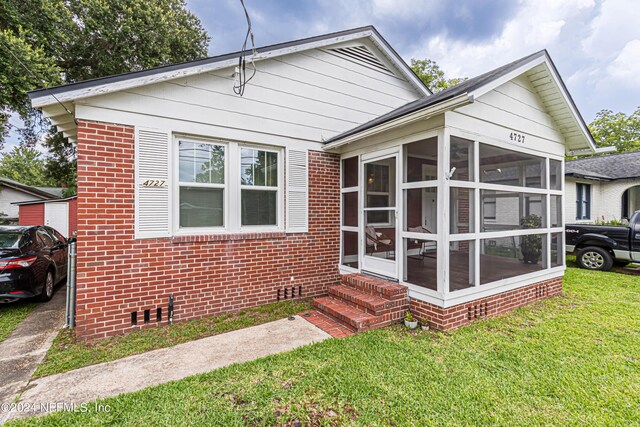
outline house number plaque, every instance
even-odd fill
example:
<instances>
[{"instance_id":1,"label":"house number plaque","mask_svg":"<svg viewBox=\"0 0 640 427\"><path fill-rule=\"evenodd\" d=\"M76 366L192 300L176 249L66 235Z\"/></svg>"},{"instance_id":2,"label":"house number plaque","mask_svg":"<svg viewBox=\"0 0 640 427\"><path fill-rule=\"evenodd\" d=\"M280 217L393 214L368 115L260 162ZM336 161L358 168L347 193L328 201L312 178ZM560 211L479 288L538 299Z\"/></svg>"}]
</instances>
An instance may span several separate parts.
<instances>
[{"instance_id":1,"label":"house number plaque","mask_svg":"<svg viewBox=\"0 0 640 427\"><path fill-rule=\"evenodd\" d=\"M144 187L166 187L166 180L154 179L148 179L144 181L143 180L142 185Z\"/></svg>"},{"instance_id":2,"label":"house number plaque","mask_svg":"<svg viewBox=\"0 0 640 427\"><path fill-rule=\"evenodd\" d=\"M511 132L509 136L509 139L514 142L524 143L525 141L525 135L515 132Z\"/></svg>"}]
</instances>

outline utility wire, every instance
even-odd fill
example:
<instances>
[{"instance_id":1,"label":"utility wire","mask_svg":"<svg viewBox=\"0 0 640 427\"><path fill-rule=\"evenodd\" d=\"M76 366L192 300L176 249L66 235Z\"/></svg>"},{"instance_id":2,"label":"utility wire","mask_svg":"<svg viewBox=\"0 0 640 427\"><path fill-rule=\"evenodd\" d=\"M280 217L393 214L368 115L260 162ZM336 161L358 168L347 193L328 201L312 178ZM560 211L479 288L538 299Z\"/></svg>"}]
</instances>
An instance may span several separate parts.
<instances>
[{"instance_id":1,"label":"utility wire","mask_svg":"<svg viewBox=\"0 0 640 427\"><path fill-rule=\"evenodd\" d=\"M243 96L247 83L255 76L257 71L255 66L254 59L257 52L255 46L251 20L243 0L239 0L243 9L247 23L247 30L243 44L240 53L238 67L238 80L233 89L236 94L240 96ZM246 56L247 44L250 39L251 43L251 57L250 61L253 68L251 76L247 78L246 63Z\"/></svg>"},{"instance_id":2,"label":"utility wire","mask_svg":"<svg viewBox=\"0 0 640 427\"><path fill-rule=\"evenodd\" d=\"M24 64L16 54L12 51L10 47L5 44L4 42L0 41L0 44L2 44L16 60L27 72L44 86L46 86L46 82L42 79L35 75L35 73ZM60 104L67 113L73 116L73 114L55 95L54 93L49 94L56 100L58 104ZM77 126L77 118L73 117L75 123Z\"/></svg>"}]
</instances>

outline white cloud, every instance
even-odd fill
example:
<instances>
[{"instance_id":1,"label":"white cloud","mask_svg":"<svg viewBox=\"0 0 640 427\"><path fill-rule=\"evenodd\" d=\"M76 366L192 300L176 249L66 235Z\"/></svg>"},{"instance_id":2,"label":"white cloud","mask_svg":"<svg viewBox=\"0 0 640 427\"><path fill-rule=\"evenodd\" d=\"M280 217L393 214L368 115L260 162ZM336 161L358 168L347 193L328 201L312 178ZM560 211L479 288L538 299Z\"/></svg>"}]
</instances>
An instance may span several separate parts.
<instances>
[{"instance_id":1,"label":"white cloud","mask_svg":"<svg viewBox=\"0 0 640 427\"><path fill-rule=\"evenodd\" d=\"M591 22L588 26L590 33L582 42L582 46L584 53L594 58L601 59L605 59L609 58L625 46L626 42L636 38L640 38L640 6L636 0L603 0L598 14Z\"/></svg>"},{"instance_id":2,"label":"white cloud","mask_svg":"<svg viewBox=\"0 0 640 427\"><path fill-rule=\"evenodd\" d=\"M607 68L608 75L612 77L618 84L631 87L640 88L640 79L637 78L640 76L640 40L638 39L628 41L615 59Z\"/></svg>"}]
</instances>

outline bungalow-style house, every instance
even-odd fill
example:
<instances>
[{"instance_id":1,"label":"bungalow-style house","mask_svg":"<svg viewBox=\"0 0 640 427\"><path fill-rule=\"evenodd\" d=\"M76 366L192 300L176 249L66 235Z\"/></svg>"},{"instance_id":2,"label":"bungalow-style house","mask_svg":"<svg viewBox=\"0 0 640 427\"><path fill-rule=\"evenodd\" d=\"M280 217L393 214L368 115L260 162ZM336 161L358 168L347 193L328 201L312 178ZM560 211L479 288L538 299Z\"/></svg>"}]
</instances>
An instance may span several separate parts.
<instances>
[{"instance_id":1,"label":"bungalow-style house","mask_svg":"<svg viewBox=\"0 0 640 427\"><path fill-rule=\"evenodd\" d=\"M629 219L634 212L640 209L640 151L566 161L565 175L566 197L567 203L566 214L567 223L588 223L598 221L605 221Z\"/></svg>"},{"instance_id":2,"label":"bungalow-style house","mask_svg":"<svg viewBox=\"0 0 640 427\"><path fill-rule=\"evenodd\" d=\"M563 169L565 152L594 149L592 138L547 52L541 51L432 95L379 33L370 26L265 47L246 54L257 70L242 96L236 95L238 53L30 92L31 101L78 147L78 213L77 338L96 339L163 322L196 318L301 296L316 297L315 307L356 331L399 321L407 309L436 328L449 329L561 292L564 265L563 242ZM167 313L171 299L175 311Z\"/></svg>"},{"instance_id":3,"label":"bungalow-style house","mask_svg":"<svg viewBox=\"0 0 640 427\"><path fill-rule=\"evenodd\" d=\"M55 199L61 197L63 189L50 187L37 187L24 184L4 177L0 177L0 213L5 214L0 217L0 221L5 224L18 224L19 216L19 207L13 203L19 202L37 200L44 200Z\"/></svg>"}]
</instances>

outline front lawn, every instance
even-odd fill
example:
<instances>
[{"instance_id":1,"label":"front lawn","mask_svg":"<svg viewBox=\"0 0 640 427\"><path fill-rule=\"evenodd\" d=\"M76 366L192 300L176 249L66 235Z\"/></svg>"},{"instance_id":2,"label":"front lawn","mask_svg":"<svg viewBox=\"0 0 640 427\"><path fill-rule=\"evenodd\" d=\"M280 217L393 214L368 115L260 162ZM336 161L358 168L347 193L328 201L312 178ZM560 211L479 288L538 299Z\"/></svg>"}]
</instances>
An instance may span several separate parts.
<instances>
[{"instance_id":1,"label":"front lawn","mask_svg":"<svg viewBox=\"0 0 640 427\"><path fill-rule=\"evenodd\" d=\"M19 301L14 303L0 305L0 342L4 341L28 315L36 306L36 304L28 302L23 302Z\"/></svg>"},{"instance_id":2,"label":"front lawn","mask_svg":"<svg viewBox=\"0 0 640 427\"><path fill-rule=\"evenodd\" d=\"M175 382L101 401L110 406L110 412L62 413L20 421L14 425L147 425L162 426L185 425L296 425L299 420L303 425L416 426L472 425L535 426L543 425L596 426L639 425L640 415L640 281L637 277L612 273L591 272L570 268L565 279L565 296L553 298L500 317L475 323L451 333L409 332L399 326L339 339L332 339L289 352L235 365Z\"/></svg>"},{"instance_id":3,"label":"front lawn","mask_svg":"<svg viewBox=\"0 0 640 427\"><path fill-rule=\"evenodd\" d=\"M43 363L39 365L33 376L35 378L61 373L87 366L116 360L128 356L175 345L218 334L248 327L284 318L312 308L310 299L284 301L248 309L234 313L221 315L178 323L170 327L166 326L145 329L124 335L97 341L93 343L77 342L75 338L75 331L67 329L61 330L48 352L46 358Z\"/></svg>"}]
</instances>

